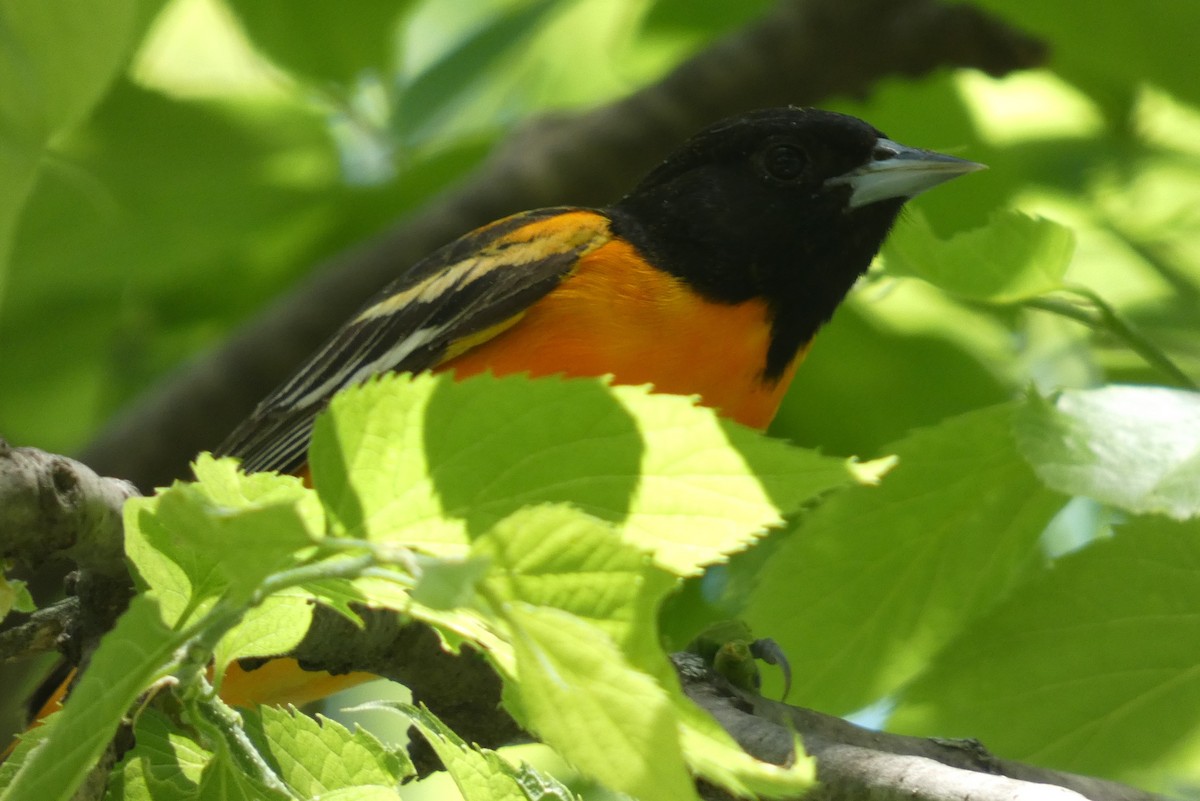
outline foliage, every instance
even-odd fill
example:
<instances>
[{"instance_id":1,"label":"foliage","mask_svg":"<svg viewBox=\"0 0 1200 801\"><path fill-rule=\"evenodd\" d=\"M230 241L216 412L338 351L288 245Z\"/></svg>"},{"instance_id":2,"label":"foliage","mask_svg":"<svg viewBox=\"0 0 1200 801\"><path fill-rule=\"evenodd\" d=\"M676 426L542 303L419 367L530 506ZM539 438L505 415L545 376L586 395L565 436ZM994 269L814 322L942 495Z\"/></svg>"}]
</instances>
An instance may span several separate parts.
<instances>
[{"instance_id":1,"label":"foliage","mask_svg":"<svg viewBox=\"0 0 1200 801\"><path fill-rule=\"evenodd\" d=\"M275 655L296 643L236 636L250 621L267 630L294 630L295 605L261 605L284 590L298 603L349 598L429 623L455 643L470 643L486 654L506 680L506 707L583 772L640 799L679 799L695 795L687 768L735 788L798 792L811 778L804 759L789 771L757 765L697 715L678 687L655 625L657 608L679 579L712 564L826 491L857 482L862 468L745 431L680 397L649 394L646 388L608 388L596 380L552 381L483 377L459 384L450 378L390 376L341 393L316 431L310 460L314 490L291 477L238 473L235 462L202 457L193 467L199 479L126 504L127 549L143 590L104 642L43 747L20 757L10 789L12 798L67 798L103 750L136 696L158 678L172 674L200 790L212 781L239 795L303 793L276 753L282 747L310 778L329 757L328 745L294 746L309 721L266 716L257 743L245 721L213 695L202 670L210 659ZM119 798L163 771L163 745L138 743L111 791ZM485 437L477 428L480 405L519 395L527 405L525 413L493 418ZM683 553L673 538L654 533L671 521L692 533L692 548ZM749 466L765 461L782 500L769 496ZM578 452L600 442L612 461L579 462ZM512 504L504 481L522 481L520 504ZM340 788L372 784L355 775L339 775ZM559 418L546 438L547 410L571 410ZM564 481L574 488L573 506L560 501ZM407 443L409 447L380 449L379 442ZM424 715L418 728L436 726Z\"/></svg>"},{"instance_id":2,"label":"foliage","mask_svg":"<svg viewBox=\"0 0 1200 801\"><path fill-rule=\"evenodd\" d=\"M782 644L794 667L791 701L916 734L978 737L1003 756L1174 790L1200 784L1200 686L1195 677L1200 409L1192 389L1200 371L1197 90L1184 31L1196 29L1200 7L1188 2L987 2L998 14L1049 39L1056 55L1049 69L998 81L972 73L884 83L868 101L830 100L909 144L958 152L991 167L921 198L897 227L880 263L819 338L767 440L679 400L593 382L391 379L345 394L320 426L313 453L314 490L281 476L240 476L229 463L200 459L197 478L128 508L129 555L146 589L96 654L68 707L0 768L6 798L67 798L146 686L173 675L177 702L136 715L136 744L111 777L109 797L391 797L410 770L400 752L334 722L269 710L234 717L207 693L202 665L285 650L302 635L314 598L341 606L349 596L436 625L448 642L484 644L506 683L508 709L586 775L642 798L690 797L689 770L739 790L786 793L806 783L805 763L788 772L752 765L681 697L660 643L679 648L713 620L738 616ZM71 0L43 0L0 7L0 307L0 433L18 443L68 451L170 367L221 337L321 258L353 244L469 171L516 122L544 110L591 106L648 81L768 3L564 0L364 3L112 0L100 14ZM556 780L465 745L423 710L405 708L469 798L569 797ZM900 457L891 473L783 444L785 439L844 455ZM27 606L21 585L1 585L0 606Z\"/></svg>"}]
</instances>

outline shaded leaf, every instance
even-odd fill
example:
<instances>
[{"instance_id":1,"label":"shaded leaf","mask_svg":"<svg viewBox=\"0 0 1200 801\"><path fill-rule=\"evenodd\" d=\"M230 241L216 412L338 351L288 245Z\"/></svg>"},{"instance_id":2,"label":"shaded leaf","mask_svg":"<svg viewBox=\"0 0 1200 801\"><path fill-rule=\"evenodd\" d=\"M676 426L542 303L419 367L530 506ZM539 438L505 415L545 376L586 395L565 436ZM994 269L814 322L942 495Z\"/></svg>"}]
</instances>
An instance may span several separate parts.
<instances>
[{"instance_id":1,"label":"shaded leaf","mask_svg":"<svg viewBox=\"0 0 1200 801\"><path fill-rule=\"evenodd\" d=\"M149 801L153 799L170 798L179 801L191 801L200 797L200 782L204 768L212 757L212 753L202 747L192 738L172 729L166 717L155 708L141 710L134 727L135 744L116 767L110 778L107 798L111 801Z\"/></svg>"},{"instance_id":2,"label":"shaded leaf","mask_svg":"<svg viewBox=\"0 0 1200 801\"><path fill-rule=\"evenodd\" d=\"M504 58L525 43L529 36L541 26L550 12L562 5L562 0L524 0L510 5L496 17L466 36L438 59L400 87L396 101L398 109L396 123L400 135L405 141L416 142L428 137L446 122L453 112L479 83L484 81Z\"/></svg>"},{"instance_id":3,"label":"shaded leaf","mask_svg":"<svg viewBox=\"0 0 1200 801\"><path fill-rule=\"evenodd\" d=\"M927 659L998 600L1037 558L1036 544L1043 529L1065 499L1042 484L1018 452L1010 430L1014 406L1004 405L967 414L916 432L889 447L900 459L894 471L876 488L854 488L834 496L805 517L765 565L744 616L756 635L776 639L793 664L793 696L824 710L848 712L875 701L913 677Z\"/></svg>"},{"instance_id":4,"label":"shaded leaf","mask_svg":"<svg viewBox=\"0 0 1200 801\"><path fill-rule=\"evenodd\" d=\"M80 124L125 66L153 16L163 4L163 0L112 0L99 9L87 9L75 0L41 0L37 2L6 3L0 10L0 28L5 46L0 47L0 296L2 300L14 229L54 137Z\"/></svg>"},{"instance_id":5,"label":"shaded leaf","mask_svg":"<svg viewBox=\"0 0 1200 801\"><path fill-rule=\"evenodd\" d=\"M1200 780L1200 682L1196 669L1200 624L1200 525L1145 517L1117 527L1112 539L1100 540L1064 557L1011 594L1005 602L948 646L903 694L889 725L905 732L979 738L1008 758L1136 783L1168 793Z\"/></svg>"},{"instance_id":6,"label":"shaded leaf","mask_svg":"<svg viewBox=\"0 0 1200 801\"><path fill-rule=\"evenodd\" d=\"M398 36L397 23L413 4L412 0L359 0L332 4L319 0L227 0L256 46L285 69L318 81L332 81L350 85L362 72L369 70L384 78L391 73L394 61L394 49Z\"/></svg>"},{"instance_id":7,"label":"shaded leaf","mask_svg":"<svg viewBox=\"0 0 1200 801\"><path fill-rule=\"evenodd\" d=\"M920 212L910 212L889 238L883 252L888 271L900 275L916 275L947 291L965 298L998 303L1010 303L1033 297L1059 288L1074 251L1074 234L1070 228L1046 219L1010 211L994 215L987 226L958 233L947 240L940 240Z\"/></svg>"}]
</instances>

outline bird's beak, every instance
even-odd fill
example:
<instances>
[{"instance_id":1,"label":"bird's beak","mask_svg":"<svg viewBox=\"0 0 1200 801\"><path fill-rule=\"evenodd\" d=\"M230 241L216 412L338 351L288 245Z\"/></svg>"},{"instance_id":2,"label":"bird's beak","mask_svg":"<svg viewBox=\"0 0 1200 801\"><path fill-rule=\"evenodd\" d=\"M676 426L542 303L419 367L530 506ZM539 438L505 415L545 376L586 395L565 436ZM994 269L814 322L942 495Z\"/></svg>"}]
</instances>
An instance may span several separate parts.
<instances>
[{"instance_id":1,"label":"bird's beak","mask_svg":"<svg viewBox=\"0 0 1200 801\"><path fill-rule=\"evenodd\" d=\"M886 199L908 198L961 175L985 169L986 165L930 151L905 146L881 137L877 142L870 161L862 166L827 181L826 185L849 185L852 191L847 205L851 208L857 208Z\"/></svg>"}]
</instances>

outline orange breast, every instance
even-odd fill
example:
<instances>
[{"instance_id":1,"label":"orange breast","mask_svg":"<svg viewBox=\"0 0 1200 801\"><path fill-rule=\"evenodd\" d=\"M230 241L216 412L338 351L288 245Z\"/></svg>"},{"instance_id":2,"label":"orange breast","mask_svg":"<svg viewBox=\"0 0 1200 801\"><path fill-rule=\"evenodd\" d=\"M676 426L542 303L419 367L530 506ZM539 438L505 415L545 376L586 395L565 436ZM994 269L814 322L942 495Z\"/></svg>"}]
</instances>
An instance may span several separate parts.
<instances>
[{"instance_id":1,"label":"orange breast","mask_svg":"<svg viewBox=\"0 0 1200 801\"><path fill-rule=\"evenodd\" d=\"M763 429L774 415L803 353L791 364L780 381L764 382L762 376L770 334L766 305L757 299L733 306L700 300L680 280L645 264L625 241L613 240L583 257L575 273L546 297L534 304L516 325L440 366L439 370L452 369L459 378L487 371L500 375L524 372L536 377L557 374L578 377L612 374L619 384L650 384L663 393L699 395L702 403L743 424Z\"/></svg>"}]
</instances>

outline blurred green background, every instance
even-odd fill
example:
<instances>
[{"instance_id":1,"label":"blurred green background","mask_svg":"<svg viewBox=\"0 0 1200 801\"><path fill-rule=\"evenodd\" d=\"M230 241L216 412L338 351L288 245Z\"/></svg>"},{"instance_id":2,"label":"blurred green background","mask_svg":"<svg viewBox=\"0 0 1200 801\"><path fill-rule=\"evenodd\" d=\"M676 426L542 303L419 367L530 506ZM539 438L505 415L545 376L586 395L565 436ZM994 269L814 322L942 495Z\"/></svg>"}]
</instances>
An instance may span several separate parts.
<instances>
[{"instance_id":1,"label":"blurred green background","mask_svg":"<svg viewBox=\"0 0 1200 801\"><path fill-rule=\"evenodd\" d=\"M7 139L28 142L28 153L12 147L0 192L0 412L0 432L12 442L68 452L81 447L103 421L187 356L213 344L315 264L377 231L469 171L519 121L543 111L587 108L653 81L682 58L761 12L770 3L666 0L488 0L349 4L183 0L158 5L122 0L111 6L134 57L127 71L116 53L80 54L96 77L111 79L59 115L5 91ZM1048 68L996 80L971 72L943 73L922 82L888 79L863 103L832 97L827 105L864 117L901 142L962 154L992 169L932 193L915 204L941 235L978 225L996 208L1014 207L1070 224L1079 243L1066 280L1089 286L1194 375L1200 351L1196 333L1200 130L1193 64L1179 31L1197 29L1200 6L1183 0L1132 7L1115 2L992 2L1001 17L1044 38L1054 50ZM1046 388L1164 379L1126 348L1058 316L1009 306L980 312L918 281L887 278L866 282L822 336L775 428L779 434L835 452L867 455L910 428L1008 396L1032 382ZM30 87L15 70L2 83Z\"/></svg>"},{"instance_id":2,"label":"blurred green background","mask_svg":"<svg viewBox=\"0 0 1200 801\"><path fill-rule=\"evenodd\" d=\"M763 0L468 0L326 3L315 0L110 0L101 16L56 4L16 3L0 12L16 46L0 48L0 434L14 444L68 453L80 449L106 420L189 357L212 346L321 261L365 239L466 175L522 121L544 112L581 110L627 95L772 6ZM982 0L975 4L1044 39L1053 50L1046 68L996 79L971 71L943 72L919 82L888 78L865 99L830 98L825 105L863 117L903 143L959 154L991 168L919 199L897 233L917 224L916 211L941 237L983 225L998 209L1016 209L1069 226L1076 242L1064 281L1087 288L1156 351L1194 379L1200 375L1200 92L1190 32L1200 30L1200 4L1193 1ZM953 295L889 265L869 275L823 333L800 374L771 432L830 453L872 457L910 430L1017 396L1031 385L1046 390L1128 382L1179 386L1186 382L1150 364L1122 339L1037 302L983 303Z\"/></svg>"}]
</instances>

